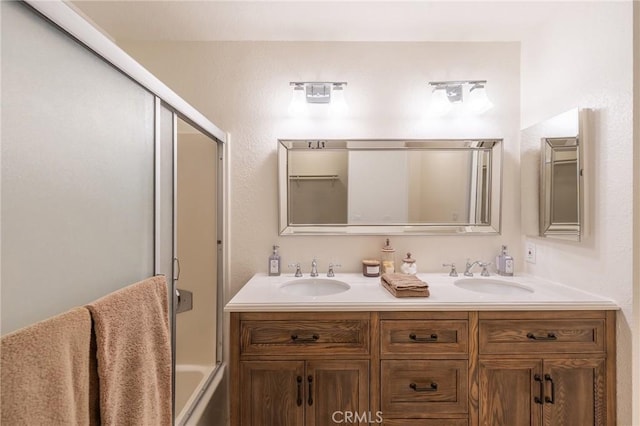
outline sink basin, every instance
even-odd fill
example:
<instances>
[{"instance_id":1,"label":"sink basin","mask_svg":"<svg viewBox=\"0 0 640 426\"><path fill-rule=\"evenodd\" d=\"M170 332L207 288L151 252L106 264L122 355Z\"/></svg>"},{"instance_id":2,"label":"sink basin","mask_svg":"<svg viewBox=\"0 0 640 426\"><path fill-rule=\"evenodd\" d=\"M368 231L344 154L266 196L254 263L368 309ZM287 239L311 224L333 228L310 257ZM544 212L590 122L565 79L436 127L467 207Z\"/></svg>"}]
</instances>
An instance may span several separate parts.
<instances>
[{"instance_id":1,"label":"sink basin","mask_svg":"<svg viewBox=\"0 0 640 426\"><path fill-rule=\"evenodd\" d=\"M350 285L344 282L338 280L326 278L303 278L289 281L281 285L280 290L286 293L299 296L323 296L341 293L350 289Z\"/></svg>"},{"instance_id":2,"label":"sink basin","mask_svg":"<svg viewBox=\"0 0 640 426\"><path fill-rule=\"evenodd\" d=\"M459 279L454 282L456 286L464 289L481 293L486 293L500 295L523 295L533 293L534 291L531 287L521 284L509 281L487 278L465 278L463 279Z\"/></svg>"}]
</instances>

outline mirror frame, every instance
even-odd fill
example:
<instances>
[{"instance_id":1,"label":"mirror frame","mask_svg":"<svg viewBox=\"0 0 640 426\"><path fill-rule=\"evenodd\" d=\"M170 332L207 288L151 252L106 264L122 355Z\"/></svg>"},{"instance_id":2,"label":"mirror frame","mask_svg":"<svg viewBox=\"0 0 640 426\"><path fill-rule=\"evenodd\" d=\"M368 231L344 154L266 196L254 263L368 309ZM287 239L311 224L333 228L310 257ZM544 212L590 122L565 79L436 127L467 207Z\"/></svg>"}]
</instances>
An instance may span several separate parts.
<instances>
[{"instance_id":1,"label":"mirror frame","mask_svg":"<svg viewBox=\"0 0 640 426\"><path fill-rule=\"evenodd\" d=\"M544 125L539 134L540 140L539 178L538 209L538 236L546 238L580 242L588 235L588 200L590 191L589 186L593 185L593 177L589 175L589 171L593 166L593 160L590 146L591 135L589 131L591 110L586 108L573 108L542 123ZM546 147L550 146L548 141L557 141L571 139L575 140L577 159L576 171L577 175L577 195L578 223L553 223L549 220L552 206L547 201L552 194L547 194L548 184L545 180L545 171Z\"/></svg>"},{"instance_id":2,"label":"mirror frame","mask_svg":"<svg viewBox=\"0 0 640 426\"><path fill-rule=\"evenodd\" d=\"M539 216L540 224L539 232L541 236L577 241L581 240L584 223L584 190L583 171L584 163L583 144L579 135L564 137L541 137L540 168ZM566 148L575 148L576 156L577 222L553 222L551 218L553 217L553 169L548 174L546 168L548 155L552 157L556 152L568 150Z\"/></svg>"},{"instance_id":3,"label":"mirror frame","mask_svg":"<svg viewBox=\"0 0 640 426\"><path fill-rule=\"evenodd\" d=\"M279 234L284 236L289 235L456 235L483 235L500 234L502 213L503 140L495 138L469 138L467 139L340 139L278 139L278 154ZM489 223L480 225L427 223L417 224L396 224L338 225L334 224L302 225L291 225L288 219L288 151L298 144L322 144L346 150L421 150L429 149L440 150L472 150L481 148L459 147L460 143L469 143L484 142L491 143L490 151L491 176L490 187L492 196L489 205Z\"/></svg>"}]
</instances>

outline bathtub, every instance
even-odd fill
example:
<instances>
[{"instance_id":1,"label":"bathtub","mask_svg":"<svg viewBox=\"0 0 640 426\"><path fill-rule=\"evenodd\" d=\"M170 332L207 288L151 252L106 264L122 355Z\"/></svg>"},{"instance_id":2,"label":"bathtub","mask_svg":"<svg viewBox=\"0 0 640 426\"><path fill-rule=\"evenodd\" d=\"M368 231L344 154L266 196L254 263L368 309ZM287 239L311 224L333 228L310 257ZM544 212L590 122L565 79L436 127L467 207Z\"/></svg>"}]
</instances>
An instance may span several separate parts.
<instances>
[{"instance_id":1,"label":"bathtub","mask_svg":"<svg viewBox=\"0 0 640 426\"><path fill-rule=\"evenodd\" d=\"M180 425L186 424L194 414L203 394L205 393L211 374L214 370L214 366L183 364L176 365L175 382L175 413L177 413L175 424ZM202 401L206 404L207 401Z\"/></svg>"}]
</instances>

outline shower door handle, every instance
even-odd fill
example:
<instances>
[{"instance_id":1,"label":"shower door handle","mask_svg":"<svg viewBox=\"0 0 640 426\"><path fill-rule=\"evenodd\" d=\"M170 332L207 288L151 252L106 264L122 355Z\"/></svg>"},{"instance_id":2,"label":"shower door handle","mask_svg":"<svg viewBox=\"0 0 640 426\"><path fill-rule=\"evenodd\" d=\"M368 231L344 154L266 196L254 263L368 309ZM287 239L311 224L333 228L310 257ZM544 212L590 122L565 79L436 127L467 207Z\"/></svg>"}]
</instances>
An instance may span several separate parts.
<instances>
[{"instance_id":1,"label":"shower door handle","mask_svg":"<svg viewBox=\"0 0 640 426\"><path fill-rule=\"evenodd\" d=\"M178 258L176 257L177 258L173 258L173 263L174 269L173 267L174 273L174 278L173 276L174 281L178 281L180 276L180 263Z\"/></svg>"},{"instance_id":2,"label":"shower door handle","mask_svg":"<svg viewBox=\"0 0 640 426\"><path fill-rule=\"evenodd\" d=\"M178 314L184 312L189 311L193 309L193 293L190 291L176 288L176 292L177 304L176 313Z\"/></svg>"}]
</instances>

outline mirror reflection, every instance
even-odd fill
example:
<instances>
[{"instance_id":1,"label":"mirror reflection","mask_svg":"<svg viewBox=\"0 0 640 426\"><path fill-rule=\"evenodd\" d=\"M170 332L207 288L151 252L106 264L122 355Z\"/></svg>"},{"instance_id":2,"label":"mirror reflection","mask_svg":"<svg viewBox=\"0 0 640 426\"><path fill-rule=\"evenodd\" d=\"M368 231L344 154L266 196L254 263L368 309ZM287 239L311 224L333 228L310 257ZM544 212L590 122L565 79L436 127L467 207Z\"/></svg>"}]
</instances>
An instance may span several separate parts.
<instances>
[{"instance_id":1,"label":"mirror reflection","mask_svg":"<svg viewBox=\"0 0 640 426\"><path fill-rule=\"evenodd\" d=\"M427 232L431 230L454 233L467 232L497 232L499 213L499 174L499 140L393 141L299 141L284 140L280 142L281 208L281 234L326 232L335 233Z\"/></svg>"},{"instance_id":2,"label":"mirror reflection","mask_svg":"<svg viewBox=\"0 0 640 426\"><path fill-rule=\"evenodd\" d=\"M541 220L540 229L541 235L546 236L561 235L579 238L580 234L581 180L582 169L579 159L579 142L577 137L570 138L542 138L542 150L540 216Z\"/></svg>"}]
</instances>

